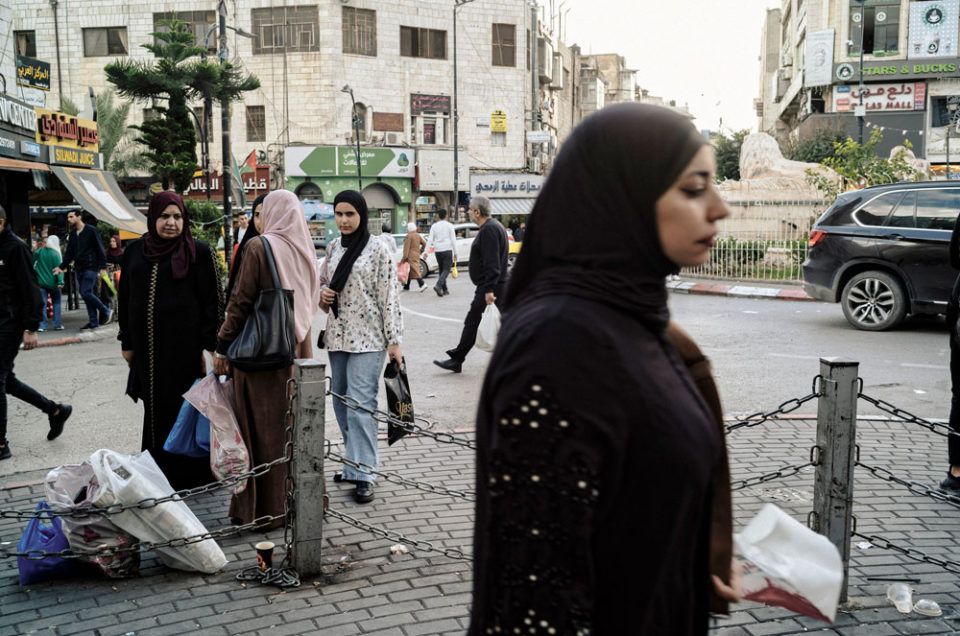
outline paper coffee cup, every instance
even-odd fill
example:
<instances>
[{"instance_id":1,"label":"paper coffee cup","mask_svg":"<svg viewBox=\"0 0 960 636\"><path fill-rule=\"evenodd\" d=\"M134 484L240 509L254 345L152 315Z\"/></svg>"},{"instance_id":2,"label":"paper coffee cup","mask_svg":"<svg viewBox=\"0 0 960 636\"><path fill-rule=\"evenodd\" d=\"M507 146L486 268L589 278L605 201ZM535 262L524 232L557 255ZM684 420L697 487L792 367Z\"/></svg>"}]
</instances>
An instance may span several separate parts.
<instances>
[{"instance_id":1,"label":"paper coffee cup","mask_svg":"<svg viewBox=\"0 0 960 636\"><path fill-rule=\"evenodd\" d=\"M275 544L269 541L263 541L255 544L258 566L261 571L265 571L272 568L272 561Z\"/></svg>"}]
</instances>

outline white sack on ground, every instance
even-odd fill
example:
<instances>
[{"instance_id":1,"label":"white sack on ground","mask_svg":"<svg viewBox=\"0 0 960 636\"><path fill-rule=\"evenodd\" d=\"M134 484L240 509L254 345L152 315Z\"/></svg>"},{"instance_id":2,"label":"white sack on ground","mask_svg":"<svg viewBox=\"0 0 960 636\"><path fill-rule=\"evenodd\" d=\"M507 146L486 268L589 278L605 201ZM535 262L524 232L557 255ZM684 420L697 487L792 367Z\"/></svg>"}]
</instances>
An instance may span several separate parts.
<instances>
[{"instance_id":1,"label":"white sack on ground","mask_svg":"<svg viewBox=\"0 0 960 636\"><path fill-rule=\"evenodd\" d=\"M841 558L837 549L827 538L814 532L772 504L766 504L741 532L733 536L737 550L745 559L743 583L744 598L770 605L780 606L802 614L832 623L835 616L843 579Z\"/></svg>"},{"instance_id":2,"label":"white sack on ground","mask_svg":"<svg viewBox=\"0 0 960 636\"><path fill-rule=\"evenodd\" d=\"M91 455L90 460L100 486L94 505L104 508L113 504L133 505L146 499L165 497L175 492L147 450L133 456L105 449L99 449ZM183 501L177 500L142 509L133 508L111 516L111 521L143 542L160 543L174 539L206 534L206 528ZM212 538L180 547L157 548L161 560L170 567L185 570L213 573L225 566L228 561L217 543Z\"/></svg>"}]
</instances>

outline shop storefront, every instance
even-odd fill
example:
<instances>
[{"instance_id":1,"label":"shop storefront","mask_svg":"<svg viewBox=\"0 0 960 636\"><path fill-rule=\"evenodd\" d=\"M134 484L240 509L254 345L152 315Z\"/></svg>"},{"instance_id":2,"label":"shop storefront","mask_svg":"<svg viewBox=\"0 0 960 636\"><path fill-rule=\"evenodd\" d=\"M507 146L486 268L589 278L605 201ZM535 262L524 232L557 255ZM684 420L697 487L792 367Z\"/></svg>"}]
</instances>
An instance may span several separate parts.
<instances>
[{"instance_id":1,"label":"shop storefront","mask_svg":"<svg viewBox=\"0 0 960 636\"><path fill-rule=\"evenodd\" d=\"M437 218L436 213L439 208L451 210L454 197L454 159L452 150L422 150L418 152L417 173L415 184L418 193L415 209L418 228L421 232L428 232L430 227ZM457 167L461 205L469 198L469 171L467 162L469 158L466 152L461 152ZM447 219L455 223L467 220L455 216Z\"/></svg>"},{"instance_id":2,"label":"shop storefront","mask_svg":"<svg viewBox=\"0 0 960 636\"><path fill-rule=\"evenodd\" d=\"M54 178L49 189L31 195L30 201L40 215L49 214L51 206L77 205L100 221L119 229L122 238L138 237L147 231L146 218L127 200L112 174L101 169L103 159L99 153L99 133L95 122L50 110L36 108L35 143L46 151L49 164L46 168Z\"/></svg>"},{"instance_id":3,"label":"shop storefront","mask_svg":"<svg viewBox=\"0 0 960 636\"><path fill-rule=\"evenodd\" d=\"M524 173L516 173L470 172L470 192L472 196L479 195L485 196L490 200L492 215L496 216L504 226L515 229L525 222L545 181L543 175Z\"/></svg>"},{"instance_id":4,"label":"shop storefront","mask_svg":"<svg viewBox=\"0 0 960 636\"><path fill-rule=\"evenodd\" d=\"M412 214L416 151L408 148L360 147L360 171L362 175L362 192L368 205L371 231L379 234L381 224L386 223L395 231L405 226ZM332 202L340 191L358 188L358 177L356 148L345 146L288 146L285 150L285 162L286 188L294 192L302 199Z\"/></svg>"},{"instance_id":5,"label":"shop storefront","mask_svg":"<svg viewBox=\"0 0 960 636\"><path fill-rule=\"evenodd\" d=\"M8 215L8 224L16 234L26 239L30 234L29 198L32 191L47 190L50 186L50 179L48 161L48 149L35 141L37 121L33 107L25 103L5 95L0 95L0 201Z\"/></svg>"}]
</instances>

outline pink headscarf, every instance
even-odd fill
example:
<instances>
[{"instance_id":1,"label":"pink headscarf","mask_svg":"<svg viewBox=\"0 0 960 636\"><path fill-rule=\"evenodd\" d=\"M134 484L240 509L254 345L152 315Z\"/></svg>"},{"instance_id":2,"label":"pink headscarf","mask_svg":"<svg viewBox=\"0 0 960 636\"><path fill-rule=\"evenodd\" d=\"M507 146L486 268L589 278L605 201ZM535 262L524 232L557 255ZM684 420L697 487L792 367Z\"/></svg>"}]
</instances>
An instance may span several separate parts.
<instances>
[{"instance_id":1,"label":"pink headscarf","mask_svg":"<svg viewBox=\"0 0 960 636\"><path fill-rule=\"evenodd\" d=\"M263 236L270 242L282 287L294 290L295 334L298 342L302 342L306 337L319 304L319 274L315 250L298 197L288 190L277 190L266 196L262 210L264 229Z\"/></svg>"}]
</instances>

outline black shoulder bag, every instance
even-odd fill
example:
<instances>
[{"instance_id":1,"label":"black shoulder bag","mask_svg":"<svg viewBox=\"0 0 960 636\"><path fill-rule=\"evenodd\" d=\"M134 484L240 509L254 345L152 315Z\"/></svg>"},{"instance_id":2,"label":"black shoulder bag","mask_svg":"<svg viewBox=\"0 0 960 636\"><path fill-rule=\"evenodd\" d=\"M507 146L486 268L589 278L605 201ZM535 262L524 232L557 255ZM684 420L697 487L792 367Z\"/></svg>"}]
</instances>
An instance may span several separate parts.
<instances>
[{"instance_id":1,"label":"black shoulder bag","mask_svg":"<svg viewBox=\"0 0 960 636\"><path fill-rule=\"evenodd\" d=\"M294 290L282 289L269 242L263 236L260 237L264 249L274 288L261 290L241 332L228 348L227 357L231 365L243 371L269 371L283 369L293 364L296 346L294 310Z\"/></svg>"}]
</instances>

